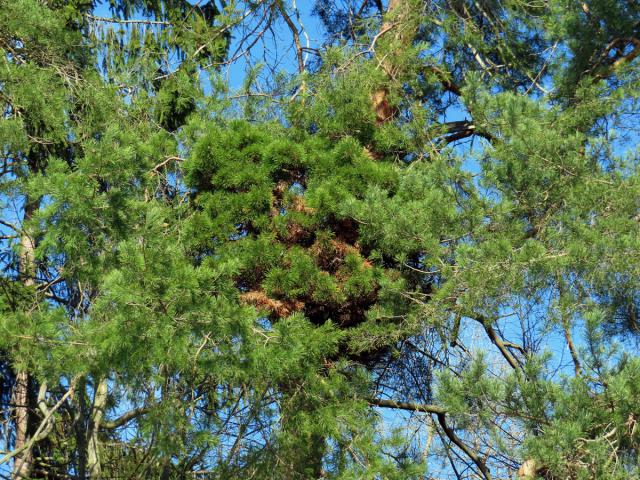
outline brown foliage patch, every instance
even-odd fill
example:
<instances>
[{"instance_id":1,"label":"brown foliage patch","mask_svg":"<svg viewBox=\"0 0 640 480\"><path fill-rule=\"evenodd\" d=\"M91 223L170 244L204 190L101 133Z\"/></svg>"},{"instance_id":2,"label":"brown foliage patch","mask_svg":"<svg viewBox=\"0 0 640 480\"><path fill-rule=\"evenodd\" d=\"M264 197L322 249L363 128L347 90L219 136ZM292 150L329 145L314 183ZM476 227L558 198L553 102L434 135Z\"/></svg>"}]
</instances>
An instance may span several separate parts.
<instances>
[{"instance_id":1,"label":"brown foliage patch","mask_svg":"<svg viewBox=\"0 0 640 480\"><path fill-rule=\"evenodd\" d=\"M316 210L314 208L306 206L304 200L303 196L299 195L294 195L291 200L291 210L297 212L308 214L310 215L315 213Z\"/></svg>"},{"instance_id":2,"label":"brown foliage patch","mask_svg":"<svg viewBox=\"0 0 640 480\"><path fill-rule=\"evenodd\" d=\"M278 318L285 318L293 313L302 311L304 308L304 302L297 300L279 300L268 297L265 292L256 290L241 294L240 299L242 303L256 307L257 309L266 311L270 314Z\"/></svg>"}]
</instances>

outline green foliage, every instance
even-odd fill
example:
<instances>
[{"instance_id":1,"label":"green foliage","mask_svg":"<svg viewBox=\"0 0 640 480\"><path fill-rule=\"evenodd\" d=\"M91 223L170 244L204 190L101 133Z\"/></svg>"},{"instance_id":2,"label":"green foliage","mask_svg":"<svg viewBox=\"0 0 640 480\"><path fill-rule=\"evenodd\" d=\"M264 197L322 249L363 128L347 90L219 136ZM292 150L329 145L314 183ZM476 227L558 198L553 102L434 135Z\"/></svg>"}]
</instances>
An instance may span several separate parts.
<instances>
[{"instance_id":1,"label":"green foliage","mask_svg":"<svg viewBox=\"0 0 640 480\"><path fill-rule=\"evenodd\" d=\"M638 479L640 365L636 353L640 320L640 180L638 157L638 10L632 1L397 1L380 17L373 1L342 10L342 1L316 7L331 36L312 63L309 48L295 47L304 35L294 2L109 1L108 6L88 1L0 1L0 372L0 399L7 428L3 450L16 450L12 468L31 462L26 476L104 478L390 479L512 477L521 466L536 465L529 479ZM307 71L288 76L269 65L269 54L253 65L256 45L268 45L265 32L273 32L280 53L283 36L294 35L293 55L300 54ZM249 59L241 93L232 92L221 68L239 58ZM21 420L28 440L19 439Z\"/></svg>"}]
</instances>

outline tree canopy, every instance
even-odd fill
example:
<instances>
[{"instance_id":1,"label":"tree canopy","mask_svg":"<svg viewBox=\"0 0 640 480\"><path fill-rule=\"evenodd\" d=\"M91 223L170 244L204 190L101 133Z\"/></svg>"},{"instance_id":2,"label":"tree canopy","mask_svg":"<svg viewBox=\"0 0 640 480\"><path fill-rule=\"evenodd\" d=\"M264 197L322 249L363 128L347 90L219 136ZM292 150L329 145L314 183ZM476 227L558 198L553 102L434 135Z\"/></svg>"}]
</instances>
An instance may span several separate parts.
<instances>
[{"instance_id":1,"label":"tree canopy","mask_svg":"<svg viewBox=\"0 0 640 480\"><path fill-rule=\"evenodd\" d=\"M635 0L338 0L334 1L234 0L0 0L0 419L0 477L20 479L438 479L640 479L640 148L640 8Z\"/></svg>"}]
</instances>

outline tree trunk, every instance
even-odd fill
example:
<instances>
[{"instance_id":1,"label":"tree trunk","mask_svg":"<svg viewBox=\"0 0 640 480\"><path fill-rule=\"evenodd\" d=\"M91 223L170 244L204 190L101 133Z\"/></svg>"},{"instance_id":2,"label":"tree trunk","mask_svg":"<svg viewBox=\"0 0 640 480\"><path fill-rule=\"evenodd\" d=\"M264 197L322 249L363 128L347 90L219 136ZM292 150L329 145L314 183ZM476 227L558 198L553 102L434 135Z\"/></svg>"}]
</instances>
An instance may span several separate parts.
<instances>
[{"instance_id":1,"label":"tree trunk","mask_svg":"<svg viewBox=\"0 0 640 480\"><path fill-rule=\"evenodd\" d=\"M390 0L385 17L378 35L377 43L381 52L381 66L389 79L393 79L398 73L398 65L394 64L392 59L405 48L410 46L415 36L417 26L410 20L411 10L410 0ZM386 85L380 85L372 94L371 98L376 117L376 121L378 125L386 123L397 115L398 110L389 100L389 91Z\"/></svg>"},{"instance_id":2,"label":"tree trunk","mask_svg":"<svg viewBox=\"0 0 640 480\"><path fill-rule=\"evenodd\" d=\"M14 409L13 413L15 425L15 440L14 449L21 449L28 443L34 421L32 409L34 400L31 375L25 371L17 372L13 397ZM32 201L26 195L20 242L20 272L21 280L26 287L32 287L35 283L35 265L34 260L35 245L33 237L29 234L27 225L39 207L39 200ZM33 469L33 448L29 447L15 457L12 478L19 479L29 478Z\"/></svg>"},{"instance_id":3,"label":"tree trunk","mask_svg":"<svg viewBox=\"0 0 640 480\"><path fill-rule=\"evenodd\" d=\"M96 384L90 422L87 434L87 467L90 480L96 480L102 477L102 472L99 454L99 440L98 436L101 423L104 416L108 395L107 378L103 378Z\"/></svg>"},{"instance_id":4,"label":"tree trunk","mask_svg":"<svg viewBox=\"0 0 640 480\"><path fill-rule=\"evenodd\" d=\"M14 449L19 449L24 447L28 443L30 431L30 385L31 381L30 376L27 372L19 372L16 376L16 382L13 396L15 431L15 440ZM33 467L33 452L30 447L23 452L17 455L14 460L13 473L12 478L19 479L25 479L30 477Z\"/></svg>"}]
</instances>

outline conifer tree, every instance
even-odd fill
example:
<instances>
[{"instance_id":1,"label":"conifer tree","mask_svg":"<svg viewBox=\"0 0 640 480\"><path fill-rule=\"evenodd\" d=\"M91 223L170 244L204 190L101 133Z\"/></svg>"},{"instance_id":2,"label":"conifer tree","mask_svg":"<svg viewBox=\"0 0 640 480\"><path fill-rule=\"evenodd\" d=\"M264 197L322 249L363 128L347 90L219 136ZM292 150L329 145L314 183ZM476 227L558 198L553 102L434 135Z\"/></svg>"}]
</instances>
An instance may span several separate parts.
<instances>
[{"instance_id":1,"label":"conifer tree","mask_svg":"<svg viewBox=\"0 0 640 480\"><path fill-rule=\"evenodd\" d=\"M8 478L415 479L473 478L612 479L640 478L640 361L637 355L640 300L640 174L638 156L640 9L633 0L344 0L303 4L279 0L191 1L0 0L0 266L0 364L3 429L0 474Z\"/></svg>"}]
</instances>

